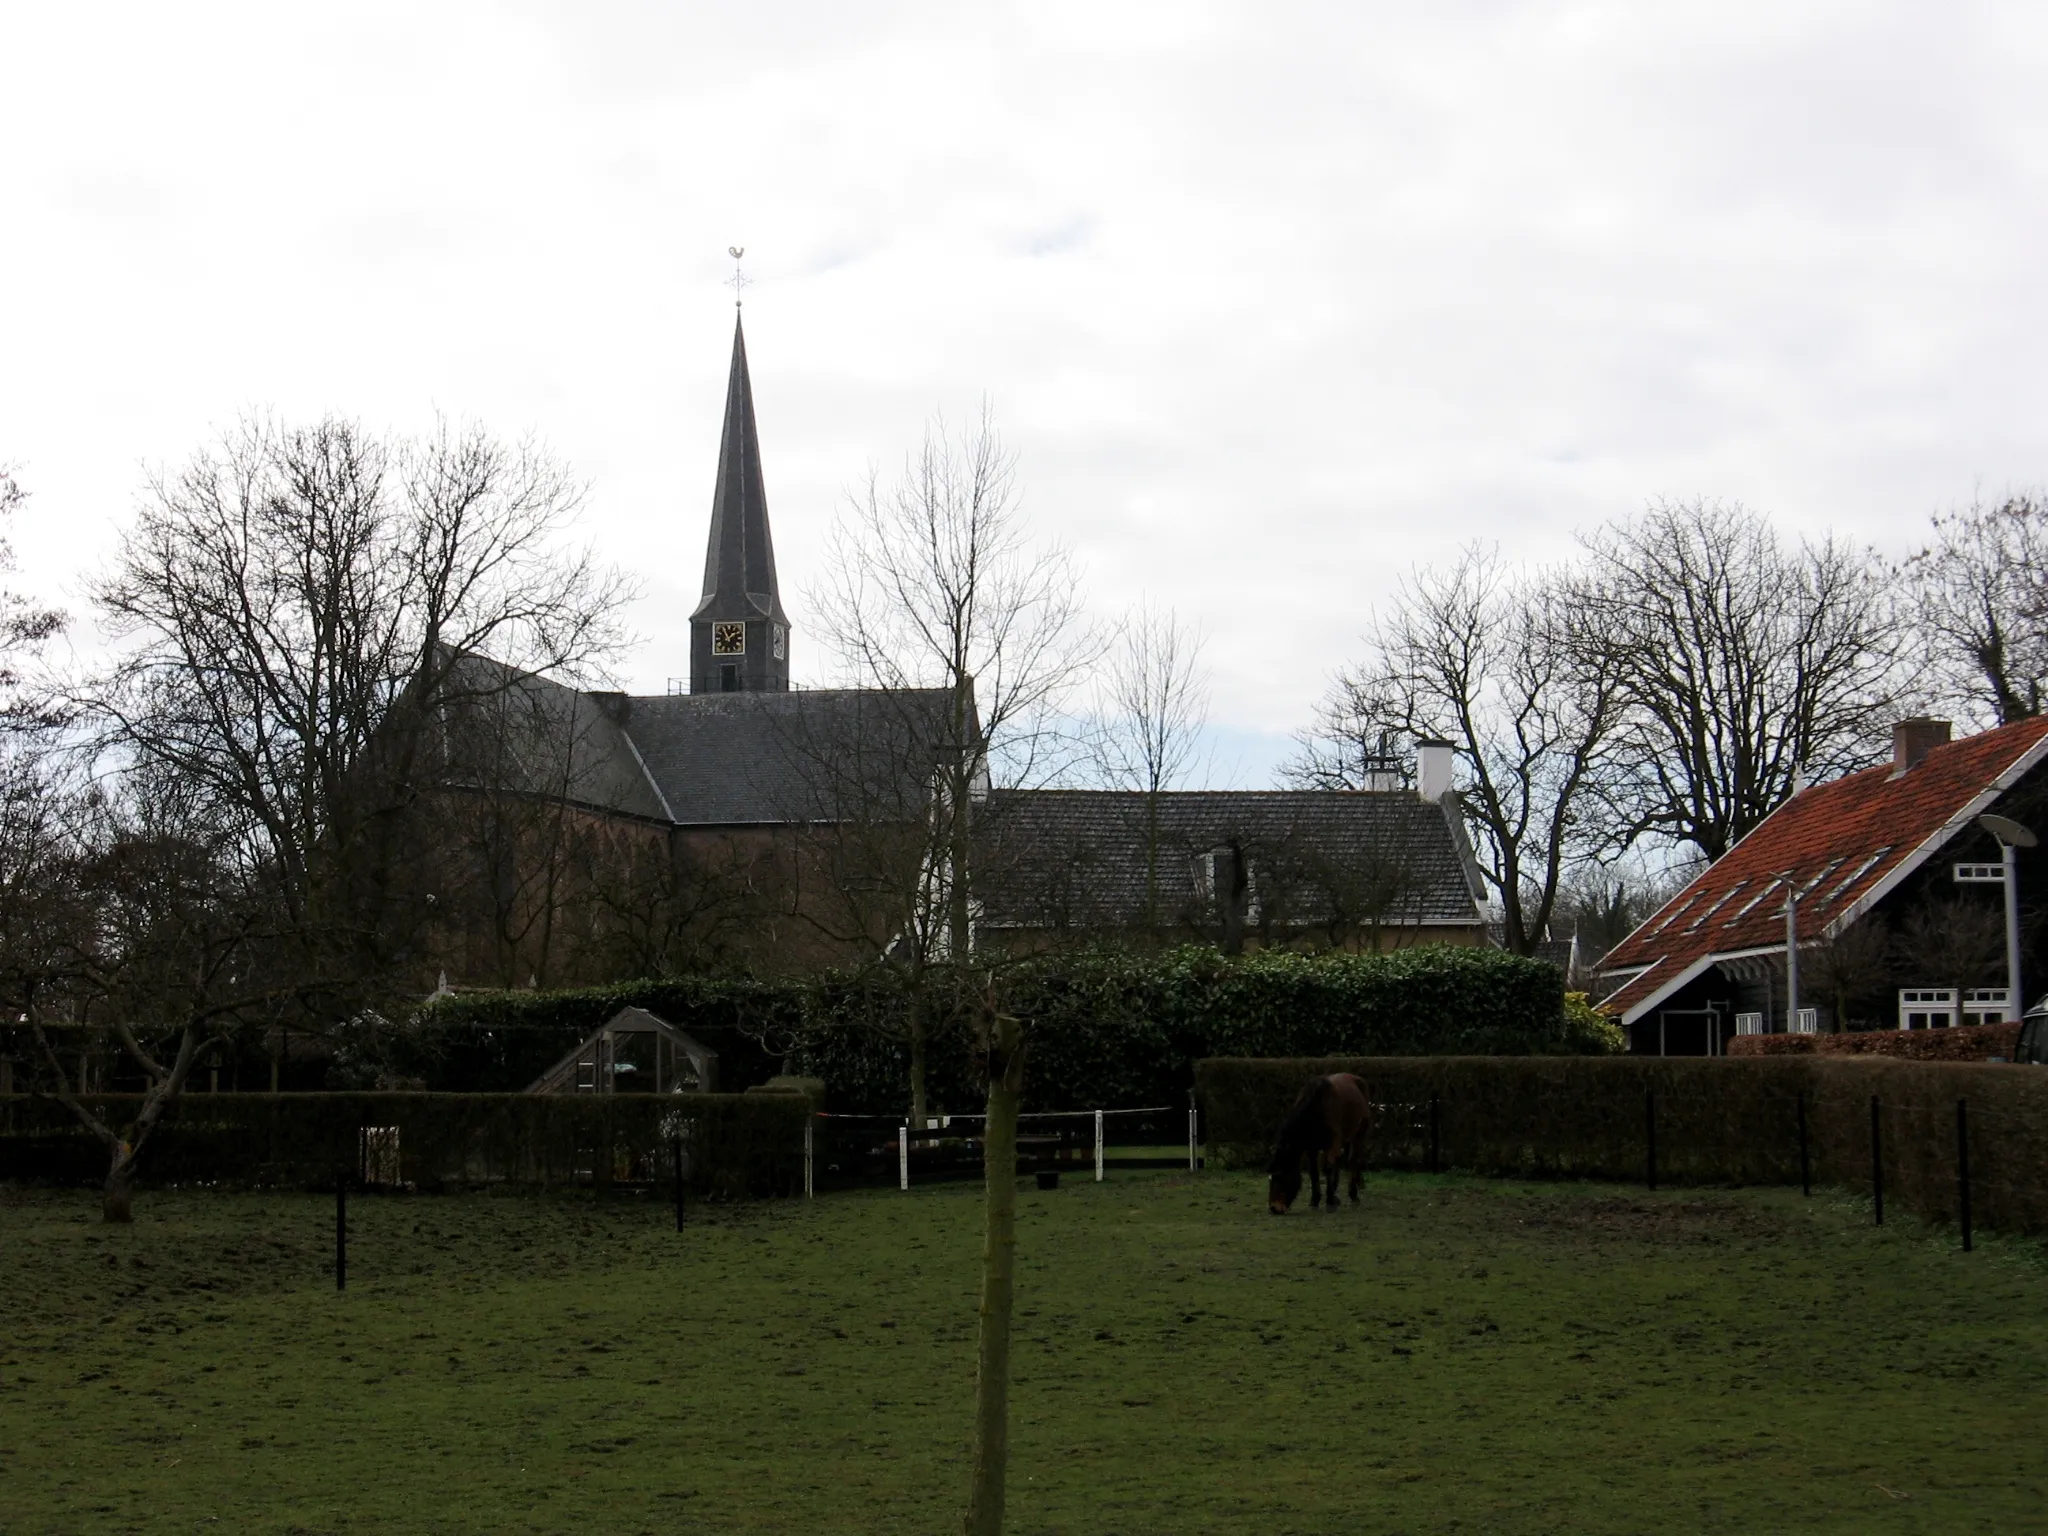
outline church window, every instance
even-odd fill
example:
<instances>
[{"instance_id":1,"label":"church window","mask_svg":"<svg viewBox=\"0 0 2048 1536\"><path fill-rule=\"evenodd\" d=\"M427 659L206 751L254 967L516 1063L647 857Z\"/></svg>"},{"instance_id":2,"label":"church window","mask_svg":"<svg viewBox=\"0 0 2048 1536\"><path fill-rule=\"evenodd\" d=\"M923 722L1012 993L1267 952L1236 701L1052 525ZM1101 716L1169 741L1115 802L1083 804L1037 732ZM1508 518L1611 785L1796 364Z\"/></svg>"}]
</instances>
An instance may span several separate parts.
<instances>
[{"instance_id":1,"label":"church window","mask_svg":"<svg viewBox=\"0 0 2048 1536\"><path fill-rule=\"evenodd\" d=\"M738 665L728 663L721 666L719 670L719 692L734 692L741 691L740 669Z\"/></svg>"}]
</instances>

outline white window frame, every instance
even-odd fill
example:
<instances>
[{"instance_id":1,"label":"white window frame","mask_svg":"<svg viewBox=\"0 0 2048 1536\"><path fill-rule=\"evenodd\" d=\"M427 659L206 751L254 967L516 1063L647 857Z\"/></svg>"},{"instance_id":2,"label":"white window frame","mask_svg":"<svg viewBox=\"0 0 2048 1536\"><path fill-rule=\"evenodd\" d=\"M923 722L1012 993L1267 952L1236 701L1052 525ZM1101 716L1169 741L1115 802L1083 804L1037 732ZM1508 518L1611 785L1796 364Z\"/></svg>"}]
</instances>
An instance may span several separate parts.
<instances>
[{"instance_id":1,"label":"white window frame","mask_svg":"<svg viewBox=\"0 0 2048 1536\"><path fill-rule=\"evenodd\" d=\"M2003 987L1969 989L1964 995L1960 1011L1961 1023L1966 1026L2005 1022L2010 989Z\"/></svg>"},{"instance_id":2,"label":"white window frame","mask_svg":"<svg viewBox=\"0 0 2048 1536\"><path fill-rule=\"evenodd\" d=\"M1739 1012L1734 1016L1737 1036L1760 1035L1764 1033L1764 1015L1760 1012Z\"/></svg>"},{"instance_id":3,"label":"white window frame","mask_svg":"<svg viewBox=\"0 0 2048 1536\"><path fill-rule=\"evenodd\" d=\"M1789 1033L1811 1035L1819 1034L1819 1009L1812 1007L1802 1007L1797 1010L1790 1027Z\"/></svg>"},{"instance_id":4,"label":"white window frame","mask_svg":"<svg viewBox=\"0 0 2048 1536\"><path fill-rule=\"evenodd\" d=\"M1958 1016L1957 995L1955 988L1923 988L1901 988L1898 993L1899 1030L1954 1027Z\"/></svg>"}]
</instances>

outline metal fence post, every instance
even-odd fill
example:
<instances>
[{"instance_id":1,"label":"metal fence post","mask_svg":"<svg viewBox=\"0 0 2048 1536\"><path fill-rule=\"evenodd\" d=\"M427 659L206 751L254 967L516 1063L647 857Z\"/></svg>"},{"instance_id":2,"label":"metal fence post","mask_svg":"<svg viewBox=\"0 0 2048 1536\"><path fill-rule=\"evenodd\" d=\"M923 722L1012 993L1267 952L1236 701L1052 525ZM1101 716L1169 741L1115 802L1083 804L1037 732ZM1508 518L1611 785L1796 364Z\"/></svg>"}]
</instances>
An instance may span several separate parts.
<instances>
[{"instance_id":1,"label":"metal fence post","mask_svg":"<svg viewBox=\"0 0 2048 1536\"><path fill-rule=\"evenodd\" d=\"M679 1233L685 1229L685 1188L684 1143L680 1130L673 1140L674 1205L676 1229Z\"/></svg>"},{"instance_id":2,"label":"metal fence post","mask_svg":"<svg viewBox=\"0 0 2048 1536\"><path fill-rule=\"evenodd\" d=\"M1657 1187L1656 1095L1653 1089L1646 1092L1646 1178L1647 1188L1654 1191Z\"/></svg>"},{"instance_id":3,"label":"metal fence post","mask_svg":"<svg viewBox=\"0 0 2048 1536\"><path fill-rule=\"evenodd\" d=\"M814 1170L814 1142L815 1116L808 1116L804 1128L803 1154L804 1160L804 1192L807 1199L815 1199Z\"/></svg>"},{"instance_id":4,"label":"metal fence post","mask_svg":"<svg viewBox=\"0 0 2048 1536\"><path fill-rule=\"evenodd\" d=\"M907 1191L909 1187L909 1129L907 1123L899 1129L899 1189Z\"/></svg>"},{"instance_id":5,"label":"metal fence post","mask_svg":"<svg viewBox=\"0 0 2048 1536\"><path fill-rule=\"evenodd\" d=\"M1803 1196L1810 1197L1811 1191L1809 1138L1805 1096L1802 1090L1796 1098L1799 1161Z\"/></svg>"},{"instance_id":6,"label":"metal fence post","mask_svg":"<svg viewBox=\"0 0 2048 1536\"><path fill-rule=\"evenodd\" d=\"M1104 1179L1104 1112L1098 1108L1094 1113L1095 1157L1095 1180L1101 1183Z\"/></svg>"},{"instance_id":7,"label":"metal fence post","mask_svg":"<svg viewBox=\"0 0 2048 1536\"><path fill-rule=\"evenodd\" d=\"M1198 1139L1197 1110L1192 1101L1192 1092L1188 1116L1188 1171L1195 1171L1197 1164L1197 1147Z\"/></svg>"},{"instance_id":8,"label":"metal fence post","mask_svg":"<svg viewBox=\"0 0 2048 1536\"><path fill-rule=\"evenodd\" d=\"M336 1181L335 1229L335 1270L337 1291L345 1290L347 1274L346 1183L347 1175L345 1170L338 1167Z\"/></svg>"},{"instance_id":9,"label":"metal fence post","mask_svg":"<svg viewBox=\"0 0 2048 1536\"><path fill-rule=\"evenodd\" d=\"M1880 1102L1878 1096L1872 1095L1870 1101L1871 1168L1875 1224L1882 1225L1884 1218L1884 1202Z\"/></svg>"},{"instance_id":10,"label":"metal fence post","mask_svg":"<svg viewBox=\"0 0 2048 1536\"><path fill-rule=\"evenodd\" d=\"M1972 1252L1973 1241L1967 1122L1967 1101L1959 1098L1956 1105L1957 1167L1959 1224L1963 1251Z\"/></svg>"}]
</instances>

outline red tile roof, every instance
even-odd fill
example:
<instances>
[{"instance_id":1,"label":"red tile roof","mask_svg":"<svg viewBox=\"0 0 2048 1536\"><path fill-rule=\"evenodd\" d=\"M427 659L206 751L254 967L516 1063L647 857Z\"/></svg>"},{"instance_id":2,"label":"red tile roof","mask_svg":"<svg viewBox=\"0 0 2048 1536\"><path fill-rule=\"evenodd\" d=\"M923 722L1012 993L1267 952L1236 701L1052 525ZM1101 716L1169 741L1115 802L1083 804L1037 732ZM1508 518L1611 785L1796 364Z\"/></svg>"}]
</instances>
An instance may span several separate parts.
<instances>
[{"instance_id":1,"label":"red tile roof","mask_svg":"<svg viewBox=\"0 0 2048 1536\"><path fill-rule=\"evenodd\" d=\"M1936 851L2048 753L2048 717L2038 717L1935 747L1912 770L1896 776L1890 761L1803 791L1781 807L1609 953L1601 967L1610 973L1644 967L1599 1005L1629 1023L1717 957L1783 945L1785 899L1771 877L1790 870L1800 888L1800 929L1803 937L1846 926Z\"/></svg>"}]
</instances>

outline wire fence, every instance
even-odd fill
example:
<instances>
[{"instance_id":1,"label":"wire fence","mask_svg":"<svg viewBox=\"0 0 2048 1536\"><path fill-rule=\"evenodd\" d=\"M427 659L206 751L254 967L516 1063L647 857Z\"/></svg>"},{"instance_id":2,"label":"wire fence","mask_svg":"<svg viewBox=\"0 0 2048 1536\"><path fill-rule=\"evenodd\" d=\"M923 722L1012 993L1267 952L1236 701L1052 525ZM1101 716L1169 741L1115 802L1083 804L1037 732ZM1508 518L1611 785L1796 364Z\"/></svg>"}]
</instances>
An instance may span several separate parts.
<instances>
[{"instance_id":1,"label":"wire fence","mask_svg":"<svg viewBox=\"0 0 2048 1536\"><path fill-rule=\"evenodd\" d=\"M1212 1151L1233 1165L1263 1160L1278 1124L1307 1076L1336 1069L1359 1073L1375 1111L1366 1147L1370 1167L1459 1170L1509 1176L1593 1178L1654 1188L1678 1185L1772 1185L1838 1189L1869 1198L1873 1221L1901 1212L1952 1226L1968 1245L1978 1230L2048 1233L2048 1071L2012 1065L1798 1058L1680 1062L1675 1060L1407 1059L1203 1062L1199 1077Z\"/></svg>"}]
</instances>

